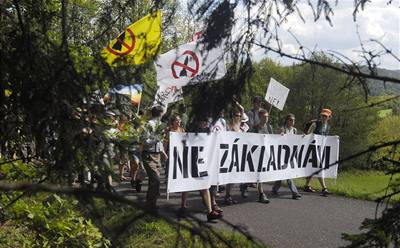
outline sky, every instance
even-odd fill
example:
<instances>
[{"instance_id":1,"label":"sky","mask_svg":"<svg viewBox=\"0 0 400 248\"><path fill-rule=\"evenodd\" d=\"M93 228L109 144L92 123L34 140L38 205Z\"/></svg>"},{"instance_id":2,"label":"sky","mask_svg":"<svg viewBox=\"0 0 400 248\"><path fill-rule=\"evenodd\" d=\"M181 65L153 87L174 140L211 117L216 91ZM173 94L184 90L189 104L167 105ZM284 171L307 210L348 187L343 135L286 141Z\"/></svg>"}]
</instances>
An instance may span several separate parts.
<instances>
[{"instance_id":1,"label":"sky","mask_svg":"<svg viewBox=\"0 0 400 248\"><path fill-rule=\"evenodd\" d=\"M289 17L287 22L282 25L279 35L282 42L284 51L291 54L298 54L299 50L299 46L293 36L289 34L288 30L294 34L303 46L313 50L334 51L344 55L355 61L362 61L360 54L361 49L360 42L360 38L366 48L370 48L375 51L382 50L376 43L369 41L373 39L377 40L392 51L397 57L400 57L400 0L393 0L391 5L387 5L388 0L374 0L367 4L364 10L358 13L356 21L353 20L354 0L339 0L337 6L334 6L335 1L330 1L334 14L331 18L333 26L330 26L323 16L316 22L314 22L312 11L310 7L304 1L298 5L306 22L304 23L297 14L293 14ZM400 62L388 55L387 55L378 60L378 67L394 70L400 70ZM260 59L265 57L263 49L253 49L253 58ZM293 62L286 59L282 59L269 53L268 56L278 61L283 64L292 64ZM359 38L357 32L357 28L360 36Z\"/></svg>"}]
</instances>

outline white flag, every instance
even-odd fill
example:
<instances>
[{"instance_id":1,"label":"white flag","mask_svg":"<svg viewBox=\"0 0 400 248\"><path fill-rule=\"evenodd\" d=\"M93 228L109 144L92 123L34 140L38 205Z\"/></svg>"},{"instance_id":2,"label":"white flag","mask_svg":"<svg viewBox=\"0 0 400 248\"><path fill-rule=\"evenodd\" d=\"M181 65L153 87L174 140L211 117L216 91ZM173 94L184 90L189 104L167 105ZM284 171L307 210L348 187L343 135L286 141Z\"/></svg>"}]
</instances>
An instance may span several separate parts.
<instances>
[{"instance_id":1,"label":"white flag","mask_svg":"<svg viewBox=\"0 0 400 248\"><path fill-rule=\"evenodd\" d=\"M164 54L160 55L156 63L157 77L157 84L161 87L166 88L170 86L176 86L181 87L186 85L189 83L194 83L220 79L226 74L226 69L224 61L224 55L222 47L218 47L207 51L203 45L197 41L195 41L180 46Z\"/></svg>"},{"instance_id":2,"label":"white flag","mask_svg":"<svg viewBox=\"0 0 400 248\"><path fill-rule=\"evenodd\" d=\"M154 103L156 105L161 105L167 108L168 104L171 103L178 101L183 99L183 92L181 87L172 86L164 88L165 87L159 87L156 93Z\"/></svg>"}]
</instances>

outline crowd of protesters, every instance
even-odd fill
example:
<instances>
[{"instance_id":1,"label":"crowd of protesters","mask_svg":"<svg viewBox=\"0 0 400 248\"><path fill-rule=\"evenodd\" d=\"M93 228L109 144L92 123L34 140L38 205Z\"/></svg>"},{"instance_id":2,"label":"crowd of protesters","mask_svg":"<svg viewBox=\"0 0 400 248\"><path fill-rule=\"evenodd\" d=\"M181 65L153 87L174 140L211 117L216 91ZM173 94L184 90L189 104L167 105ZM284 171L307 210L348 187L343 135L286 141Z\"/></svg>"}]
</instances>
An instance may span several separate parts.
<instances>
[{"instance_id":1,"label":"crowd of protesters","mask_svg":"<svg viewBox=\"0 0 400 248\"><path fill-rule=\"evenodd\" d=\"M309 122L302 133L295 126L295 114L288 114L284 120L282 125L274 129L270 123L270 112L263 106L262 97L254 97L252 102L253 108L246 112L242 105L234 99L234 104L227 119L224 109L220 110L214 120L208 115L196 117L194 123L188 128L188 116L186 112L186 108L182 103L177 111L165 115L164 110L160 105L152 107L147 122L140 132L140 139L133 146L133 152L128 152L122 148L118 148L116 155L119 167L119 177L121 181L129 179L124 174L126 168L130 168L129 173L132 187L141 193L141 187L147 173L148 185L146 198L147 210L157 212L157 200L160 195L160 176L163 169L167 175L168 169L169 132L184 132L188 129L192 132L205 133L222 131L247 132L265 134L311 134L328 135L330 130L329 121L332 115L332 111L325 108L321 110L319 118ZM238 203L231 194L234 183L223 186L213 186L209 189L200 190L202 201L207 211L207 220L212 221L223 217L223 211L217 203L218 196L225 190L223 201L225 205L232 205ZM270 202L264 189L263 183L254 184L250 183L244 183L239 185L242 198L248 198L249 187L255 187L258 192L258 202L265 204ZM181 195L181 205L178 213L180 217L184 217L188 211L187 201L188 193L184 191ZM292 179L286 181L294 200L300 199L301 195ZM278 196L282 181L275 181L269 195ZM321 195L326 197L328 193L324 178L318 178L322 188ZM303 191L308 192L316 192L310 185L311 177L307 177ZM123 131L127 120L121 117L116 131Z\"/></svg>"}]
</instances>

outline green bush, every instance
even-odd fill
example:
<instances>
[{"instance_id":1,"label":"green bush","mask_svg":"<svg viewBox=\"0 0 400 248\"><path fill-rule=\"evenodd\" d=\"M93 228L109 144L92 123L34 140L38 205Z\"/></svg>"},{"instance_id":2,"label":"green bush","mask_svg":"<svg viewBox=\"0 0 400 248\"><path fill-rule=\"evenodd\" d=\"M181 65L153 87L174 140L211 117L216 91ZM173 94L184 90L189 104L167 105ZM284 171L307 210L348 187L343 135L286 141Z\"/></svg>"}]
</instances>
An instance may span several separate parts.
<instances>
[{"instance_id":1,"label":"green bush","mask_svg":"<svg viewBox=\"0 0 400 248\"><path fill-rule=\"evenodd\" d=\"M76 209L77 201L70 198L64 199L57 195L39 194L38 195L21 199L16 202L5 212L6 223L10 223L11 227L0 231L0 237L5 237L1 239L0 244L5 246L10 243L12 247L18 246L35 247L109 247L110 243L93 223L82 216ZM3 200L11 199L3 194Z\"/></svg>"}]
</instances>

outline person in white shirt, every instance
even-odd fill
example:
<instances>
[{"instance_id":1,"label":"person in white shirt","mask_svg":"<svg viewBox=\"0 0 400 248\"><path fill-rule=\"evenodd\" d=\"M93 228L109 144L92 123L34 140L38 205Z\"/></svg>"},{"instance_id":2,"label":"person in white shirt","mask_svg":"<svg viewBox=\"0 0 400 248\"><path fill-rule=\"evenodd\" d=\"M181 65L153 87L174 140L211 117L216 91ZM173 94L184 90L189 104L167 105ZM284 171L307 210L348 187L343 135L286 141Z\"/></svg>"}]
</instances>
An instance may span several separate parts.
<instances>
[{"instance_id":1,"label":"person in white shirt","mask_svg":"<svg viewBox=\"0 0 400 248\"><path fill-rule=\"evenodd\" d=\"M280 132L282 135L287 134L297 134L297 130L294 126L295 120L295 115L293 114L288 114L285 119L284 126L282 127L281 128ZM301 198L301 196L298 191L292 179L287 179L287 183L289 188L292 193L292 199L297 199ZM278 191L281 186L281 180L277 180L279 181L275 181L272 190L272 195L278 196Z\"/></svg>"}]
</instances>

